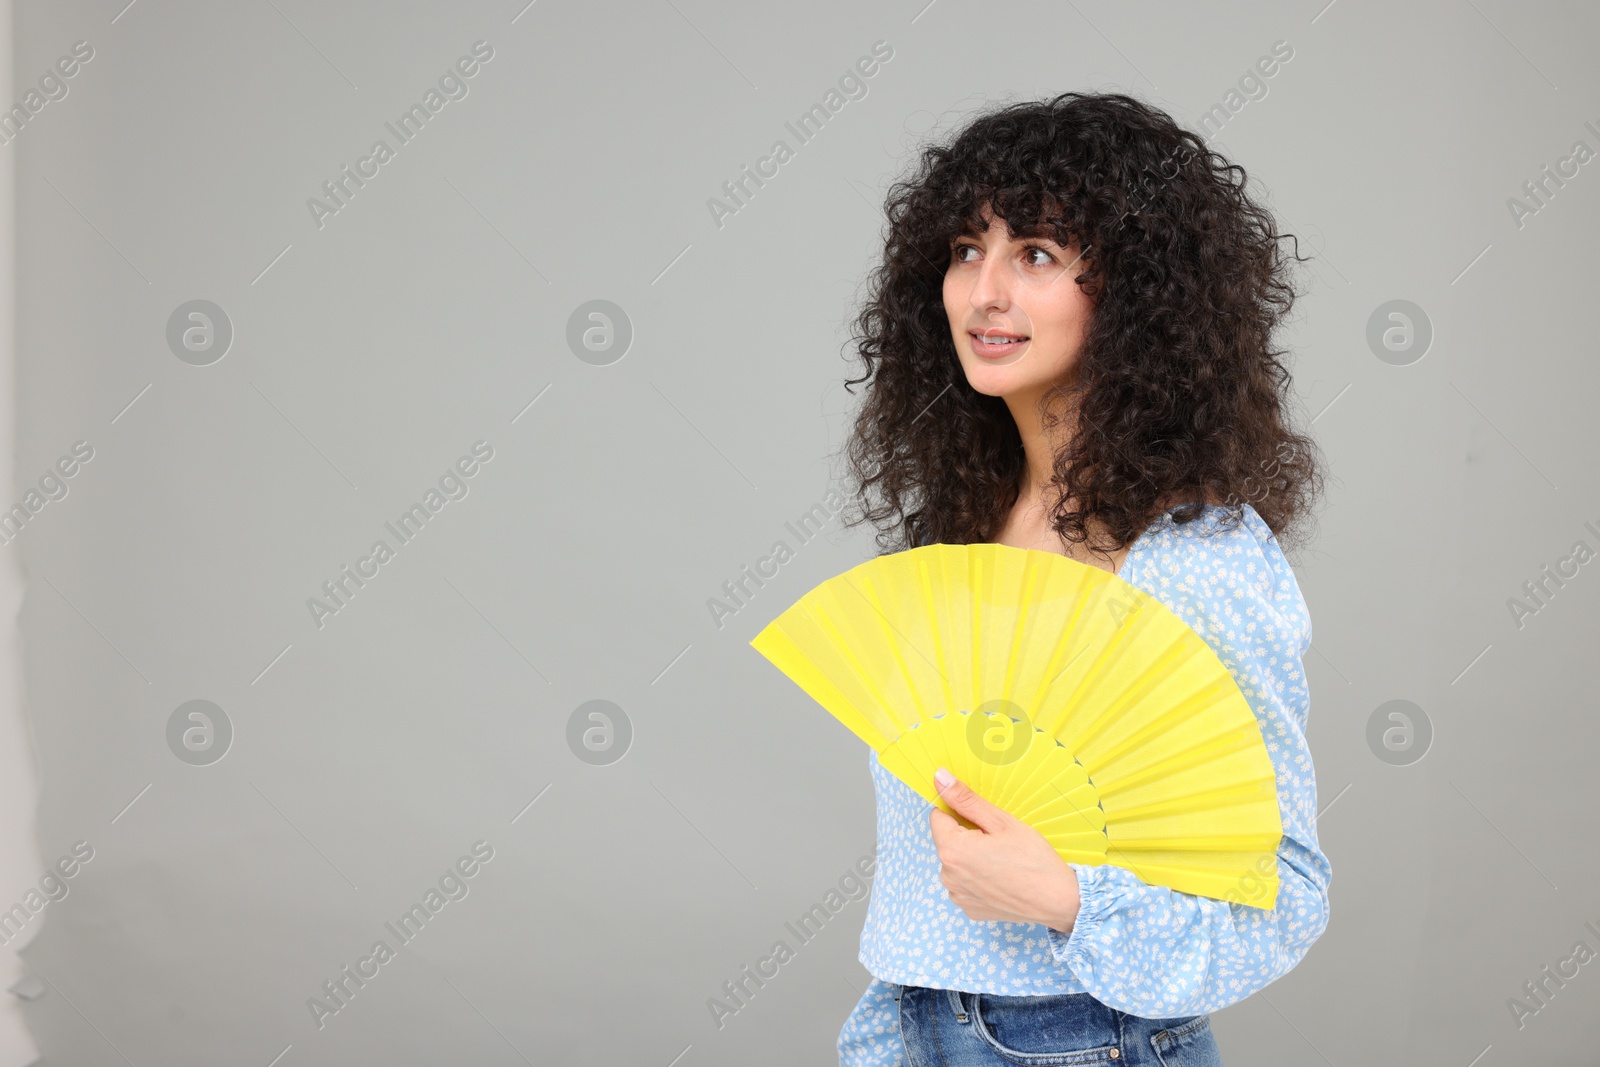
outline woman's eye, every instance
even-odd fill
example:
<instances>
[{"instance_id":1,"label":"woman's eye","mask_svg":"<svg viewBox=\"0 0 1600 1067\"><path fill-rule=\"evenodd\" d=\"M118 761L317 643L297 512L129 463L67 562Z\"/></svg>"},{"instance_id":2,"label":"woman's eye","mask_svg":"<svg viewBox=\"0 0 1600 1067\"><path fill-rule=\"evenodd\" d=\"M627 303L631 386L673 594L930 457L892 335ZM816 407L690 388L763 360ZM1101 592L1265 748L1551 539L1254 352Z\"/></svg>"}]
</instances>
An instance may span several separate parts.
<instances>
[{"instance_id":1,"label":"woman's eye","mask_svg":"<svg viewBox=\"0 0 1600 1067\"><path fill-rule=\"evenodd\" d=\"M1030 257L1036 254L1043 259L1028 259L1029 265L1040 266L1058 261L1054 255L1040 246L1026 246L1022 253L1024 257ZM952 247L952 256L955 262L969 262L966 252L978 252L977 246L968 244L957 244Z\"/></svg>"}]
</instances>

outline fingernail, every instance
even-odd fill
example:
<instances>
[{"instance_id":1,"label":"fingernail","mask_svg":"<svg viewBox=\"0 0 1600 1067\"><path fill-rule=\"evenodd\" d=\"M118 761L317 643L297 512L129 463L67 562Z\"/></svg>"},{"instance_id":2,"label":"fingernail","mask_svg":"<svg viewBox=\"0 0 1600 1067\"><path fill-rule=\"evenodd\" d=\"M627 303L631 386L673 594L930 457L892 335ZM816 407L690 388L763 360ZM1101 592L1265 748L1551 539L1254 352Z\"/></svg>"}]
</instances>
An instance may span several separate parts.
<instances>
[{"instance_id":1,"label":"fingernail","mask_svg":"<svg viewBox=\"0 0 1600 1067\"><path fill-rule=\"evenodd\" d=\"M936 784L941 790L949 787L955 780L954 776L945 768L941 767L936 770L934 777Z\"/></svg>"}]
</instances>

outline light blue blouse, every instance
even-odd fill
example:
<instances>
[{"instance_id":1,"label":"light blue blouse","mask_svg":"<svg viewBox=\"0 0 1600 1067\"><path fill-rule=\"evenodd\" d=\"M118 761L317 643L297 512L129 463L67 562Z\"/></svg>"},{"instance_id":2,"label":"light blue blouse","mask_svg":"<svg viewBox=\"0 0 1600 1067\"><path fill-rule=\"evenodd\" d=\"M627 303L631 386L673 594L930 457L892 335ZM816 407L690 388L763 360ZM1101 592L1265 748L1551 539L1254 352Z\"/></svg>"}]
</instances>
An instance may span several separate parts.
<instances>
[{"instance_id":1,"label":"light blue blouse","mask_svg":"<svg viewBox=\"0 0 1600 1067\"><path fill-rule=\"evenodd\" d=\"M1180 524L1164 513L1134 541L1118 576L1157 598L1205 639L1233 675L1257 717L1275 771L1283 833L1277 853L1280 890L1273 911L1148 885L1122 866L1071 864L1080 882L1081 908L1070 936L1040 924L972 920L948 899L930 832L928 802L869 755L877 802L877 865L858 958L874 978L838 1037L841 1067L905 1067L895 1002L886 982L1016 996L1087 992L1109 1006L1144 1017L1176 1017L1214 1012L1260 990L1296 965L1328 924L1331 865L1317 844L1315 775L1306 738L1309 694L1301 663L1312 639L1309 614L1292 570L1265 521L1246 503L1240 525L1226 529L1227 508L1212 504L1192 523Z\"/></svg>"}]
</instances>

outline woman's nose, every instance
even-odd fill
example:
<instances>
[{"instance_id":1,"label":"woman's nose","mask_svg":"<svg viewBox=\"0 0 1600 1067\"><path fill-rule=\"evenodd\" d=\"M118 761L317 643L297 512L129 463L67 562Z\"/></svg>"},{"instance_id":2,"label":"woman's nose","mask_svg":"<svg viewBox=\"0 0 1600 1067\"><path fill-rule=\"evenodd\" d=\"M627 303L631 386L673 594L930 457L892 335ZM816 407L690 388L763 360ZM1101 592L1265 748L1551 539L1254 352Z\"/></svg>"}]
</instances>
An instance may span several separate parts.
<instances>
[{"instance_id":1,"label":"woman's nose","mask_svg":"<svg viewBox=\"0 0 1600 1067\"><path fill-rule=\"evenodd\" d=\"M970 301L973 307L980 310L992 306L1005 307L1009 302L1009 277L1005 271L1004 263L997 258L986 258L979 268L970 297Z\"/></svg>"}]
</instances>

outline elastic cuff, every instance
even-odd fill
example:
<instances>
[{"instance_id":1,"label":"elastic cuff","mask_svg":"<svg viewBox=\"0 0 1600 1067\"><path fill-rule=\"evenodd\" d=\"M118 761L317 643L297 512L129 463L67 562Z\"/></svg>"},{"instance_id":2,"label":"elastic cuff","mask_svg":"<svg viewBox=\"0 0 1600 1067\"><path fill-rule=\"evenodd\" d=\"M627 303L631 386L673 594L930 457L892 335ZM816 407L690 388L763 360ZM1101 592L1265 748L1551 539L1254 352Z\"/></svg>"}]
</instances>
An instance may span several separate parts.
<instances>
[{"instance_id":1,"label":"elastic cuff","mask_svg":"<svg viewBox=\"0 0 1600 1067\"><path fill-rule=\"evenodd\" d=\"M1080 907L1071 934L1065 934L1053 928L1046 928L1053 958L1060 963L1069 963L1075 957L1086 951L1084 947L1095 935L1110 909L1110 888L1105 882L1103 875L1106 869L1104 865L1091 865L1069 862L1078 879L1080 896Z\"/></svg>"}]
</instances>

